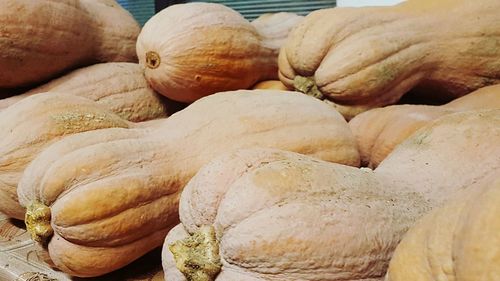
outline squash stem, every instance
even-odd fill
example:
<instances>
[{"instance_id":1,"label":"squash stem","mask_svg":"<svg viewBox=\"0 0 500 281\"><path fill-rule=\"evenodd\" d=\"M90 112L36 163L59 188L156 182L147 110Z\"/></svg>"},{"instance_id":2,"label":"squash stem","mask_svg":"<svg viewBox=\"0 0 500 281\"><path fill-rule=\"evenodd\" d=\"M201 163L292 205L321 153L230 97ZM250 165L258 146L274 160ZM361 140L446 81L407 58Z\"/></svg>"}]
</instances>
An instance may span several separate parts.
<instances>
[{"instance_id":1,"label":"squash stem","mask_svg":"<svg viewBox=\"0 0 500 281\"><path fill-rule=\"evenodd\" d=\"M48 240L53 234L53 230L51 226L51 211L49 207L39 202L33 201L27 208L25 218L25 222L27 229L27 231L31 234L32 240L44 244L46 244Z\"/></svg>"},{"instance_id":2,"label":"squash stem","mask_svg":"<svg viewBox=\"0 0 500 281\"><path fill-rule=\"evenodd\" d=\"M298 91L302 92L307 95L314 97L318 99L323 100L325 99L325 97L318 88L315 82L313 77L305 77L297 75L294 79L294 88Z\"/></svg>"},{"instance_id":3,"label":"squash stem","mask_svg":"<svg viewBox=\"0 0 500 281\"><path fill-rule=\"evenodd\" d=\"M221 264L220 260L218 243L216 240L215 231L213 226L202 226L199 230L183 240L179 240L169 245L169 249L173 254L177 267L184 275L188 281L213 281L221 269Z\"/></svg>"},{"instance_id":4,"label":"squash stem","mask_svg":"<svg viewBox=\"0 0 500 281\"><path fill-rule=\"evenodd\" d=\"M153 51L148 51L146 54L146 66L151 69L155 69L159 67L161 63L161 59L158 53L157 53Z\"/></svg>"}]
</instances>

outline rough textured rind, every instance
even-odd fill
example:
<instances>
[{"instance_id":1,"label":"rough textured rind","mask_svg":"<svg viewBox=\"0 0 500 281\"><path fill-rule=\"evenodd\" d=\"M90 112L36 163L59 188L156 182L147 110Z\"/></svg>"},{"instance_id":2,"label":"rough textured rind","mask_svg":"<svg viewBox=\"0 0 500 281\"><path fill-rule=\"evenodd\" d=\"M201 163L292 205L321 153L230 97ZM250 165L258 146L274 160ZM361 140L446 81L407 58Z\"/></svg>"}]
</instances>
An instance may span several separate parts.
<instances>
[{"instance_id":1,"label":"rough textured rind","mask_svg":"<svg viewBox=\"0 0 500 281\"><path fill-rule=\"evenodd\" d=\"M500 280L500 222L500 181L497 174L473 184L441 208L434 210L416 223L408 232L397 248L390 263L385 281L405 281L409 280L418 281L450 280L469 281L491 281Z\"/></svg>"},{"instance_id":2,"label":"rough textured rind","mask_svg":"<svg viewBox=\"0 0 500 281\"><path fill-rule=\"evenodd\" d=\"M496 10L500 9L500 2L495 0L475 2L464 0L447 0L441 1L423 0L410 0L392 7L336 8L320 10L309 14L291 33L279 56L280 79L289 87L294 87L294 78L298 76L311 77L323 95L328 99L340 105L341 113L349 119L359 113L372 108L395 103L406 92L417 85L429 87L441 91L437 94L452 97L459 97L482 87L500 82L500 65L498 61L500 54L498 31L500 24Z\"/></svg>"},{"instance_id":3,"label":"rough textured rind","mask_svg":"<svg viewBox=\"0 0 500 281\"><path fill-rule=\"evenodd\" d=\"M99 62L118 61L136 61L135 48L135 42L140 30L139 26L129 13L112 0L101 1L89 0L2 0L0 4L0 48L2 52L0 59L0 88L11 88L30 85L48 80L65 71L84 65L88 65Z\"/></svg>"},{"instance_id":4,"label":"rough textured rind","mask_svg":"<svg viewBox=\"0 0 500 281\"><path fill-rule=\"evenodd\" d=\"M108 108L124 119L135 122L148 120L165 117L174 112L174 108L179 107L176 103L167 100L160 95L154 92L148 85L144 77L143 70L138 64L122 62L123 63L102 63L79 69L20 95L0 100L0 110L4 109L13 104L31 95L48 92L55 92L84 97L94 101Z\"/></svg>"},{"instance_id":5,"label":"rough textured rind","mask_svg":"<svg viewBox=\"0 0 500 281\"><path fill-rule=\"evenodd\" d=\"M442 116L453 113L470 110L493 109L500 109L500 85L494 85L479 89L467 95L441 106L411 105L395 105L371 110L361 114L350 120L349 125L355 136L358 144L362 162L362 166L367 166L371 168L376 168L385 157L397 146L419 129L430 122Z\"/></svg>"},{"instance_id":6,"label":"rough textured rind","mask_svg":"<svg viewBox=\"0 0 500 281\"><path fill-rule=\"evenodd\" d=\"M382 280L393 252L406 231L421 217L431 209L441 205L453 194L468 187L475 181L497 175L500 171L500 149L497 145L500 141L500 110L457 113L445 116L428 125L400 146L377 170L361 169L325 162L295 153L275 150L249 149L224 154L203 167L191 180L181 194L180 209L181 223L166 238L165 246L195 231L202 225L214 225L219 243L222 270L215 280L315 280L319 281L346 280ZM166 279L173 281L186 281L185 277L176 270L172 255L163 247L163 263Z\"/></svg>"},{"instance_id":7,"label":"rough textured rind","mask_svg":"<svg viewBox=\"0 0 500 281\"><path fill-rule=\"evenodd\" d=\"M202 99L152 127L143 136L117 139L89 145L85 135L95 139L99 131L83 133L72 137L71 152L65 149L51 150L56 145L64 147L69 138L64 139L45 150L26 170L18 188L20 202L24 205L36 200L50 207L52 212L52 225L56 237L61 237L67 246L51 251L50 245L54 238L49 243L49 254L59 268L77 276L95 276L109 272L115 267L91 269L92 260L81 259L79 251L69 251L74 247L105 257L117 247L125 247L162 228L169 228L178 223L178 200L183 187L201 166L225 151L254 146L272 147L300 152L321 159L357 166L359 162L359 157L352 134L340 114L321 102L299 93L263 90L218 93ZM114 264L117 258L123 266L139 257L145 250L141 248L126 257L114 257L109 262ZM108 130L101 130L102 134L108 134ZM75 138L82 138L81 144ZM43 157L49 160L37 161ZM79 265L69 266L77 261Z\"/></svg>"},{"instance_id":8,"label":"rough textured rind","mask_svg":"<svg viewBox=\"0 0 500 281\"><path fill-rule=\"evenodd\" d=\"M54 94L31 96L0 112L0 131L3 135L0 139L0 211L10 217L24 220L24 210L17 201L16 190L19 180L25 168L42 150L63 137L74 133L113 127L121 127L125 128L132 127L133 124L121 118L112 112L90 100L75 96L54 93Z\"/></svg>"},{"instance_id":9,"label":"rough textured rind","mask_svg":"<svg viewBox=\"0 0 500 281\"><path fill-rule=\"evenodd\" d=\"M169 6L154 16L144 25L137 42L137 55L141 64L145 67L145 77L154 89L167 97L180 102L192 102L200 98L217 92L250 88L255 83L262 80L277 79L277 54L273 49L262 45L263 41L255 28L237 12L220 4L206 3L190 3Z\"/></svg>"}]
</instances>

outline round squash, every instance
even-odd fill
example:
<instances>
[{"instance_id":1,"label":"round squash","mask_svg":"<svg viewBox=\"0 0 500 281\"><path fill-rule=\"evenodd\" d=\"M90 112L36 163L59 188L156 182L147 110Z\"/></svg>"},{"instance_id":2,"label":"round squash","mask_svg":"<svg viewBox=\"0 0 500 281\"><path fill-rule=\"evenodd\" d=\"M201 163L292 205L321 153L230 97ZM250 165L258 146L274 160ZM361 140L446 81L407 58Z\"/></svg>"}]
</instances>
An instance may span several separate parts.
<instances>
[{"instance_id":1,"label":"round squash","mask_svg":"<svg viewBox=\"0 0 500 281\"><path fill-rule=\"evenodd\" d=\"M188 3L169 6L154 16L144 25L137 42L137 55L141 64L145 69L145 76L151 86L160 93L173 100L184 102L192 102L200 98L217 92L249 88L257 82L262 80L277 79L277 53L271 48L263 45L263 40L256 29L237 12L220 4L206 3Z\"/></svg>"},{"instance_id":2,"label":"round squash","mask_svg":"<svg viewBox=\"0 0 500 281\"><path fill-rule=\"evenodd\" d=\"M0 5L0 48L2 52L0 59L0 88L11 88L30 85L41 82L54 77L67 70L99 62L118 61L136 61L135 44L140 28L131 15L113 0L36 0L1 0Z\"/></svg>"}]
</instances>

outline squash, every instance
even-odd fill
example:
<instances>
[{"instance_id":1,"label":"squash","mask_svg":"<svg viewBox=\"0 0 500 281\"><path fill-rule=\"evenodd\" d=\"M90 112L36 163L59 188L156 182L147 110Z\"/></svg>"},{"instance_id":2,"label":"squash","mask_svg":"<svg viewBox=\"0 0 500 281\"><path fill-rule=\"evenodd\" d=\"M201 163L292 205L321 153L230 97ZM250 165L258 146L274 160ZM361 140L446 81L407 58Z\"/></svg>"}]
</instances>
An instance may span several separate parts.
<instances>
[{"instance_id":1,"label":"squash","mask_svg":"<svg viewBox=\"0 0 500 281\"><path fill-rule=\"evenodd\" d=\"M474 184L444 206L428 214L410 229L396 249L389 266L385 281L404 281L408 280L419 281L449 280L472 281L480 280L487 281L500 280L500 228L500 180L497 174Z\"/></svg>"},{"instance_id":2,"label":"squash","mask_svg":"<svg viewBox=\"0 0 500 281\"><path fill-rule=\"evenodd\" d=\"M123 63L107 63L97 64L79 69L20 95L0 100L0 110L5 108L31 95L47 92L58 92L66 94L84 97L95 101L111 110L121 117L130 121L137 122L166 117L180 106L163 98L151 89L144 78L142 69L138 64L122 62Z\"/></svg>"},{"instance_id":3,"label":"squash","mask_svg":"<svg viewBox=\"0 0 500 281\"><path fill-rule=\"evenodd\" d=\"M3 135L0 139L0 211L10 217L24 219L24 210L17 201L16 189L20 178L27 165L48 145L67 135L85 131L114 127L131 128L133 124L121 118L112 112L90 100L75 96L63 94L51 93L30 96L0 112L0 131Z\"/></svg>"},{"instance_id":4,"label":"squash","mask_svg":"<svg viewBox=\"0 0 500 281\"><path fill-rule=\"evenodd\" d=\"M261 89L265 90L266 89L273 90L277 90L288 91L287 87L280 81L278 80L266 80L268 81L263 81L256 84L251 88L254 89Z\"/></svg>"},{"instance_id":5,"label":"squash","mask_svg":"<svg viewBox=\"0 0 500 281\"><path fill-rule=\"evenodd\" d=\"M348 120L361 112L372 108L396 103L404 93L416 86L431 88L439 95L456 98L488 85L500 83L499 42L496 32L500 27L497 12L500 8L500 2L495 0L486 0L478 2L463 0L409 0L395 6L385 7L335 8L316 11L308 15L291 33L287 42L280 52L279 64L280 78L287 87L293 87L306 93L330 100L342 106L342 113Z\"/></svg>"},{"instance_id":6,"label":"squash","mask_svg":"<svg viewBox=\"0 0 500 281\"><path fill-rule=\"evenodd\" d=\"M188 3L184 4L172 5L153 16L144 26L138 38L137 45L137 54L141 65L145 66L145 76L150 85L158 92L171 99L182 102L192 102L200 98L217 92L249 88L257 82L262 80L277 79L277 55L275 50L263 44L263 40L256 29L237 12L220 4L206 3Z\"/></svg>"},{"instance_id":7,"label":"squash","mask_svg":"<svg viewBox=\"0 0 500 281\"><path fill-rule=\"evenodd\" d=\"M275 57L278 57L280 49L284 44L290 32L302 21L304 17L294 13L284 12L277 13L267 13L260 16L251 22L251 23L256 29L261 37L262 41L262 45L275 51Z\"/></svg>"},{"instance_id":8,"label":"squash","mask_svg":"<svg viewBox=\"0 0 500 281\"><path fill-rule=\"evenodd\" d=\"M484 109L500 109L500 85L494 85L479 89L470 94L454 100L447 104L440 106L412 105L396 105L383 108L373 109L361 114L350 120L349 125L355 136L361 156L362 166L367 166L371 168L376 168L385 157L398 145L406 139L413 133L433 120L445 115L460 111Z\"/></svg>"},{"instance_id":9,"label":"squash","mask_svg":"<svg viewBox=\"0 0 500 281\"><path fill-rule=\"evenodd\" d=\"M140 28L138 24L129 13L112 0L36 0L3 0L0 4L0 48L2 52L0 59L0 88L11 88L25 86L45 81L58 75L65 71L80 66L93 64L98 62L121 61L136 61L135 44Z\"/></svg>"},{"instance_id":10,"label":"squash","mask_svg":"<svg viewBox=\"0 0 500 281\"><path fill-rule=\"evenodd\" d=\"M351 132L340 114L321 102L299 93L265 90L243 91L218 93L201 99L149 129L146 135L92 142L98 134L107 135L109 130L103 130L78 134L63 139L44 150L26 169L18 186L19 202L27 208L26 221L34 240L48 241L49 255L58 268L72 275L85 277L101 275L124 266L150 250L161 245L169 229L178 223L178 198L183 187L201 166L224 151L253 146L271 147L300 152L320 159L357 166L359 162L359 155Z\"/></svg>"},{"instance_id":11,"label":"squash","mask_svg":"<svg viewBox=\"0 0 500 281\"><path fill-rule=\"evenodd\" d=\"M500 171L500 110L460 112L445 116L423 128L395 150L375 171L326 162L296 153L276 150L251 149L225 153L205 165L189 182L181 194L179 210L181 223L167 235L162 256L165 276L168 281L197 280L363 280L378 281L383 278L393 251L409 227L431 209L442 205L451 195L486 177L497 176ZM402 280L414 280L410 277Z\"/></svg>"}]
</instances>

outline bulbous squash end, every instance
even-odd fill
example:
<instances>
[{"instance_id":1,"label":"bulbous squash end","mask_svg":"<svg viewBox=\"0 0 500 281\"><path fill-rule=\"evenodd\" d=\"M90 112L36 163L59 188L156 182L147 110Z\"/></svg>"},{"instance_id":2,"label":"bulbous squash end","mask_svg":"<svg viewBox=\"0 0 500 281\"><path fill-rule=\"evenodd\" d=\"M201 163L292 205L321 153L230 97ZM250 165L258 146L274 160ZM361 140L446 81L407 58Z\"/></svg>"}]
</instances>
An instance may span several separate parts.
<instances>
[{"instance_id":1,"label":"bulbous squash end","mask_svg":"<svg viewBox=\"0 0 500 281\"><path fill-rule=\"evenodd\" d=\"M25 222L27 229L27 231L31 234L32 240L46 245L49 239L53 234L53 230L51 226L51 211L49 207L39 202L33 201L27 208L25 216Z\"/></svg>"},{"instance_id":2,"label":"bulbous squash end","mask_svg":"<svg viewBox=\"0 0 500 281\"><path fill-rule=\"evenodd\" d=\"M157 52L152 51L148 51L146 54L146 66L151 69L155 69L159 67L161 63L161 58Z\"/></svg>"},{"instance_id":3,"label":"bulbous squash end","mask_svg":"<svg viewBox=\"0 0 500 281\"><path fill-rule=\"evenodd\" d=\"M313 77L308 77L298 76L299 75L295 76L293 82L294 84L294 88L298 91L302 92L307 95L314 97L318 99L323 100L325 99L325 97L318 88L315 82Z\"/></svg>"},{"instance_id":4,"label":"bulbous squash end","mask_svg":"<svg viewBox=\"0 0 500 281\"><path fill-rule=\"evenodd\" d=\"M172 253L177 267L189 281L213 281L221 269L221 264L220 260L218 243L216 240L214 226L202 226L199 230L188 237L182 240L177 241L169 245L169 249Z\"/></svg>"}]
</instances>

